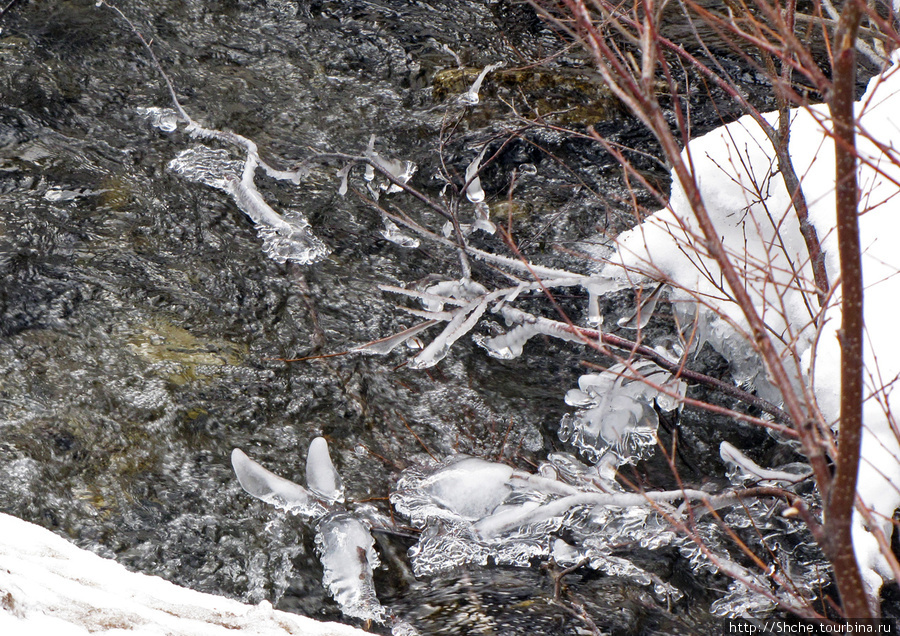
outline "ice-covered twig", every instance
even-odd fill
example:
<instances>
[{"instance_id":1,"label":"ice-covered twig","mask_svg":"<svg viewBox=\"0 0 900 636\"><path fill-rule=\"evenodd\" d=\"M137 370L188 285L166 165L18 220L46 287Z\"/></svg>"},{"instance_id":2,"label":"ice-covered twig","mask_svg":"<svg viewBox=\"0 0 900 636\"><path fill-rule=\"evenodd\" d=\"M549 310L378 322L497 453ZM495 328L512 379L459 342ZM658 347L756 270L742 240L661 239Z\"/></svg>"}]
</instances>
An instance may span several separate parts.
<instances>
[{"instance_id":1,"label":"ice-covered twig","mask_svg":"<svg viewBox=\"0 0 900 636\"><path fill-rule=\"evenodd\" d=\"M490 294L479 301L470 304L456 311L456 315L449 322L443 331L430 343L409 363L409 367L415 369L422 369L432 367L445 357L453 343L473 329L491 301Z\"/></svg>"},{"instance_id":2,"label":"ice-covered twig","mask_svg":"<svg viewBox=\"0 0 900 636\"><path fill-rule=\"evenodd\" d=\"M793 484L804 480L813 475L811 469L798 473L766 469L761 467L750 459L730 443L723 441L720 445L720 456L724 462L730 466L738 469L744 475L763 481Z\"/></svg>"},{"instance_id":3,"label":"ice-covered twig","mask_svg":"<svg viewBox=\"0 0 900 636\"><path fill-rule=\"evenodd\" d=\"M181 152L168 164L171 169L189 179L227 192L243 212L253 221L264 244L264 251L273 259L280 262L291 260L304 264L315 262L328 254L330 250L312 232L306 219L299 215L297 219L287 220L270 207L256 188L254 181L254 173L259 161L255 156L249 154L243 164L230 158L224 150L215 150L202 145Z\"/></svg>"},{"instance_id":4,"label":"ice-covered twig","mask_svg":"<svg viewBox=\"0 0 900 636\"><path fill-rule=\"evenodd\" d=\"M465 300L460 300L454 297L431 293L395 286L382 284L377 286L380 290L398 294L417 299L423 302L427 307L429 303L449 304L459 307L465 306L469 302Z\"/></svg>"},{"instance_id":5,"label":"ice-covered twig","mask_svg":"<svg viewBox=\"0 0 900 636\"><path fill-rule=\"evenodd\" d=\"M158 109L143 109L144 113L150 115L161 129L172 132L175 120L183 123L188 134L197 139L213 139L225 144L243 149L246 155L239 180L224 174L219 177L227 180L225 187L220 187L230 193L240 209L254 221L264 242L264 250L270 257L279 262L290 260L304 264L316 262L331 252L310 230L308 221L301 214L296 221L286 220L267 204L256 188L254 180L256 168L261 166L271 178L298 183L309 174L306 169L284 170L274 167L261 159L255 142L239 134L204 127L190 117L179 101L173 83L159 61L152 47L129 18L119 9L104 0L99 0L99 4L108 7L119 15L129 26L141 42L151 58L151 62L166 84L174 110L169 112ZM182 153L179 157L180 161L175 169L191 178L192 167Z\"/></svg>"},{"instance_id":6,"label":"ice-covered twig","mask_svg":"<svg viewBox=\"0 0 900 636\"><path fill-rule=\"evenodd\" d=\"M439 320L429 319L422 323L393 335L370 342L350 350L354 352L367 353L380 355L384 355L391 352L396 347L406 342L419 333L436 324L438 324Z\"/></svg>"},{"instance_id":7,"label":"ice-covered twig","mask_svg":"<svg viewBox=\"0 0 900 636\"><path fill-rule=\"evenodd\" d=\"M525 344L530 338L540 334L550 336L572 342L584 343L588 342L597 343L564 323L536 316L503 304L499 311L506 319L507 323L517 325L502 335L492 337L476 336L475 341L493 357L500 359L512 359L521 355Z\"/></svg>"}]
</instances>

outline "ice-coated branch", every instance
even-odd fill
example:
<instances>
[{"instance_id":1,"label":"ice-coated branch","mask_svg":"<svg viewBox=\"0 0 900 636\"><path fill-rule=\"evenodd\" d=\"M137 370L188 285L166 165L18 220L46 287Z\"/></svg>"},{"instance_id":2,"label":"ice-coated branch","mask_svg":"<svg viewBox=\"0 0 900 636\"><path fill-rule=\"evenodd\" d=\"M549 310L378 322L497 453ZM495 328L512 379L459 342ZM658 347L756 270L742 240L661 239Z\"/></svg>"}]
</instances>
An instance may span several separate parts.
<instances>
[{"instance_id":1,"label":"ice-coated branch","mask_svg":"<svg viewBox=\"0 0 900 636\"><path fill-rule=\"evenodd\" d=\"M738 469L743 473L761 481L776 482L781 482L789 484L794 484L809 478L813 475L809 470L799 473L767 469L761 467L750 459L730 443L723 441L720 445L720 457L725 463Z\"/></svg>"},{"instance_id":2,"label":"ice-coated branch","mask_svg":"<svg viewBox=\"0 0 900 636\"><path fill-rule=\"evenodd\" d=\"M305 217L298 213L296 219L285 219L267 204L255 186L255 170L260 166L272 178L298 184L309 172L304 168L292 171L276 168L261 159L255 142L239 134L205 127L190 117L178 99L173 83L163 68L152 47L129 18L120 9L104 0L99 0L98 4L110 8L128 25L147 51L153 65L165 83L174 109L141 109L157 127L168 132L173 131L179 121L185 125L185 130L191 137L216 141L241 149L247 154L238 175L224 172L211 178L222 183L212 184L193 173L208 171L208 166L192 164L190 150L181 153L169 166L189 178L226 191L230 194L239 208L253 220L264 243L263 250L274 260L282 263L289 260L304 264L316 262L329 254L331 250L313 234ZM200 146L201 151L210 149Z\"/></svg>"}]
</instances>

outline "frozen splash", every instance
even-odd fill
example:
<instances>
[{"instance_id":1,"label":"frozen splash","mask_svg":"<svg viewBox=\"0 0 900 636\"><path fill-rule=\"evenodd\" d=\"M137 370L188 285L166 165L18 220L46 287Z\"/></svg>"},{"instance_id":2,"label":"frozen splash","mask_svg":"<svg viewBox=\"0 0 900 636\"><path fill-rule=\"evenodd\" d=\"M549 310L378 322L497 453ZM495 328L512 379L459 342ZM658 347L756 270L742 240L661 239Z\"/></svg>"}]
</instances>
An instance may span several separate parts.
<instances>
[{"instance_id":1,"label":"frozen splash","mask_svg":"<svg viewBox=\"0 0 900 636\"><path fill-rule=\"evenodd\" d=\"M323 583L347 616L384 623L388 612L377 599L372 570L379 565L368 517L378 517L365 506L355 513L347 510L343 504L344 498L342 481L332 462L325 438L317 437L310 443L306 467L307 488L272 473L251 459L239 449L232 451L232 464L242 488L251 495L284 510L307 518L315 526L317 551L323 567Z\"/></svg>"}]
</instances>

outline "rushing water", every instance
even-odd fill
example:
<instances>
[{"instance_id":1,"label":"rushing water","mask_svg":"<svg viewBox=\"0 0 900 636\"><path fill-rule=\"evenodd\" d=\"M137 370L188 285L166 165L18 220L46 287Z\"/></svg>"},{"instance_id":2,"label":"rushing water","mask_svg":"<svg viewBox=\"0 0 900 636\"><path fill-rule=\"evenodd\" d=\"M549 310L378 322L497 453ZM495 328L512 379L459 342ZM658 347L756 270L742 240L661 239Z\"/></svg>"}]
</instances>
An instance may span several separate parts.
<instances>
[{"instance_id":1,"label":"rushing water","mask_svg":"<svg viewBox=\"0 0 900 636\"><path fill-rule=\"evenodd\" d=\"M533 354L511 361L492 360L463 340L438 367L425 371L402 368L409 354L399 350L384 358L355 355L289 363L282 360L345 350L411 326L377 284L402 284L438 274L460 277L454 254L431 247L405 248L382 238L382 219L353 195L339 196L339 162L317 164L299 185L258 177L260 191L275 209L304 216L332 254L310 266L268 259L250 221L224 192L181 177L167 167L179 153L197 144L185 134L156 129L142 109L172 106L159 76L133 32L111 11L88 2L13 2L0 23L0 509L55 530L79 545L186 586L250 601L274 599L279 607L319 618L342 618L324 591L311 530L242 493L229 463L230 450L239 446L271 470L301 482L306 447L319 434L327 438L350 500L371 499L385 513L391 482L417 458L461 452L534 464L560 445L554 434L565 407L562 397L582 372L577 356L563 344L533 342ZM263 159L292 167L316 150L363 154L374 134L378 153L418 165L412 184L436 196L444 184L435 178L442 161L460 181L483 143L522 125L501 101L521 91L542 107L557 108L550 96L564 93L573 118L628 139L635 129L584 76L573 58L542 79L522 70L497 80L450 134L446 128L462 112L454 97L470 88L478 70L501 60L510 68L555 50L559 43L526 7L510 2L293 1L289 0L145 1L120 4L153 45L187 112L205 125L252 137ZM546 247L624 228L625 220L589 191L602 189L612 201L620 191L613 162L590 145L545 129L511 142L481 180L500 223L511 221L524 252L553 265L569 258ZM374 581L384 604L427 634L576 633L586 625L554 601L554 573L546 569L476 569L421 582L412 577L406 554L411 538L378 535L382 563ZM640 587L589 572L566 575L565 585L601 628L624 633L692 633L706 618L703 584L686 575L675 554L638 554L647 569L689 591L683 620ZM505 202L512 169L519 173L517 191ZM438 228L442 222L420 209L421 218ZM414 200L390 199L417 210ZM540 153L550 150L565 166Z\"/></svg>"}]
</instances>

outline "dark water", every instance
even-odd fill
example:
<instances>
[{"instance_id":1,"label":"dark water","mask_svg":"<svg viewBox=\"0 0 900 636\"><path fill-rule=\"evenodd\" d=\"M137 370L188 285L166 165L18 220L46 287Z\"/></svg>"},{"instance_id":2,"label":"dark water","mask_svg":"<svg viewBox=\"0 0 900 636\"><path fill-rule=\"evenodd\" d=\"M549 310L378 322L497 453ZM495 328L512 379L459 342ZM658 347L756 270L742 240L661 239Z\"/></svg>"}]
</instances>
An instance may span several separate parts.
<instances>
[{"instance_id":1,"label":"dark water","mask_svg":"<svg viewBox=\"0 0 900 636\"><path fill-rule=\"evenodd\" d=\"M462 340L446 360L426 373L404 369L404 351L382 358L349 356L286 364L281 359L337 352L413 325L375 285L413 282L434 274L461 276L454 254L429 246L407 251L379 237L380 218L356 198L337 196L339 163L318 165L299 187L259 178L260 188L276 209L301 211L334 253L315 266L281 265L266 257L250 222L222 192L180 178L165 167L192 139L152 129L138 108L170 105L158 75L133 33L110 11L88 2L17 1L0 20L0 510L42 525L129 567L194 588L248 601L274 600L278 607L318 618L342 619L323 588L310 530L241 492L227 458L235 446L287 478L301 478L307 444L317 434L327 437L352 499L373 499L384 511L392 477L427 451L438 456L460 451L533 465L553 447L564 395L582 372L581 357L563 344L536 342L519 361L495 362ZM207 126L233 130L256 140L264 156L289 166L316 150L361 153L373 133L383 154L412 160L420 167L412 185L436 196L443 184L432 177L443 162L459 179L483 142L511 140L483 179L491 203L501 211L513 170L532 163L538 174L521 178L513 197L512 229L526 254L546 264L584 269L585 264L553 249L630 223L615 201L623 195L614 162L588 143L545 129L526 129L501 99L525 108L564 93L572 126L594 125L616 138L633 139L637 128L585 78L576 53L557 60L555 71L537 78L527 73L485 84L485 101L450 129L461 113L448 96L465 89L469 80L454 83L457 61L476 68L501 60L516 68L558 49L561 44L527 7L510 2L404 2L180 1L120 3L153 45L188 112ZM554 575L545 569L477 571L417 582L408 573L404 538L378 537L384 563L376 580L383 603L427 634L574 634L586 624L553 601ZM656 554L645 559L689 593L679 607L667 608L638 588L590 572L567 575L566 587L600 628L617 633L693 633L706 620L704 587L681 572L676 558ZM403 194L391 199L436 228L443 223Z\"/></svg>"}]
</instances>

